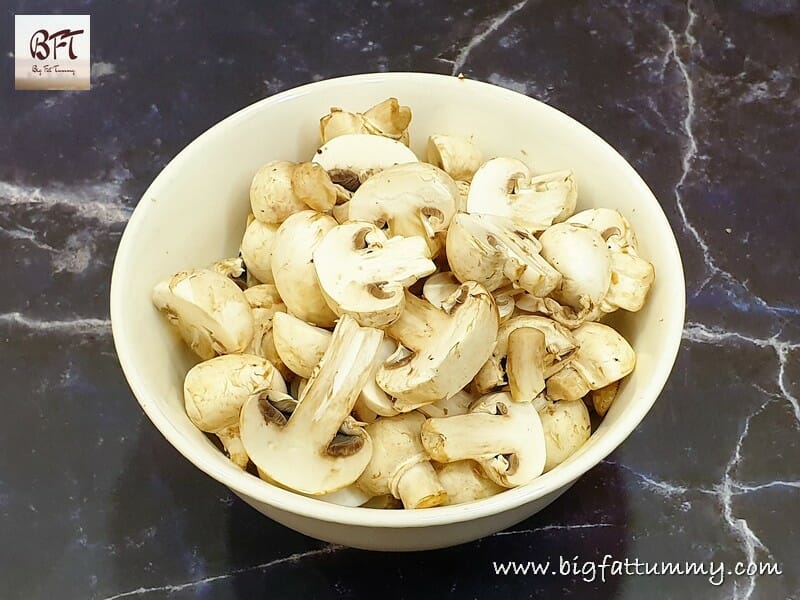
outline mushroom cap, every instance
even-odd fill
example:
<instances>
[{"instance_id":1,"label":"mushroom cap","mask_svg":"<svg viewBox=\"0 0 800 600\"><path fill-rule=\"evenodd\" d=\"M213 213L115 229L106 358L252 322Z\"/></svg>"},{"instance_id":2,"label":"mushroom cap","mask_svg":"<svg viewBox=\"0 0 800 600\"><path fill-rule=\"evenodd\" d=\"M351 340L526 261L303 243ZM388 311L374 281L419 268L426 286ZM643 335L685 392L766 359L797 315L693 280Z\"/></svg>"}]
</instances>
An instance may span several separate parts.
<instances>
[{"instance_id":1,"label":"mushroom cap","mask_svg":"<svg viewBox=\"0 0 800 600\"><path fill-rule=\"evenodd\" d=\"M603 312L609 313L619 308L634 312L642 308L655 277L654 266L638 256L638 244L635 233L627 220L617 210L602 208L585 210L572 216L567 222L585 225L597 231L606 242L611 258L611 282L606 296L601 304Z\"/></svg>"},{"instance_id":2,"label":"mushroom cap","mask_svg":"<svg viewBox=\"0 0 800 600\"><path fill-rule=\"evenodd\" d=\"M275 418L276 409L263 397L251 397L241 409L240 428L242 441L253 463L270 478L282 485L305 494L318 495L330 493L351 485L361 474L372 456L372 441L366 432L356 426L352 436L357 443L351 444L345 452L339 451L336 441L340 429L349 416L359 393L369 377L371 361L377 351L383 335L380 330L360 327L354 320L345 315L337 323L331 342L318 367L311 376L299 402L288 420Z\"/></svg>"},{"instance_id":3,"label":"mushroom cap","mask_svg":"<svg viewBox=\"0 0 800 600\"><path fill-rule=\"evenodd\" d=\"M488 214L508 218L518 226L531 231L542 231L557 221L566 219L574 210L577 197L577 191L572 173L565 171L532 177L527 165L517 159L500 157L492 159L483 164L473 177L467 200L467 213Z\"/></svg>"},{"instance_id":4,"label":"mushroom cap","mask_svg":"<svg viewBox=\"0 0 800 600\"><path fill-rule=\"evenodd\" d=\"M613 235L620 237L624 241L624 245L631 246L634 251L638 251L638 242L635 233L627 219L617 210L606 208L595 208L581 211L573 215L567 219L568 223L583 225L592 229L600 233L602 237L606 238Z\"/></svg>"},{"instance_id":5,"label":"mushroom cap","mask_svg":"<svg viewBox=\"0 0 800 600\"><path fill-rule=\"evenodd\" d=\"M247 227L242 240L240 248L241 255L247 267L248 272L252 273L258 280L264 283L274 283L271 265L272 248L278 228L277 224L266 223L255 218Z\"/></svg>"},{"instance_id":6,"label":"mushroom cap","mask_svg":"<svg viewBox=\"0 0 800 600\"><path fill-rule=\"evenodd\" d=\"M380 171L399 164L417 162L417 156L403 143L380 135L360 134L344 134L330 139L319 148L311 161L320 165L326 170L334 183L340 184L350 191L354 191L369 178Z\"/></svg>"},{"instance_id":7,"label":"mushroom cap","mask_svg":"<svg viewBox=\"0 0 800 600\"><path fill-rule=\"evenodd\" d=\"M429 137L427 147L427 161L448 173L455 180L470 181L483 162L482 154L477 146L471 139L466 137L438 134L434 134Z\"/></svg>"},{"instance_id":8,"label":"mushroom cap","mask_svg":"<svg viewBox=\"0 0 800 600\"><path fill-rule=\"evenodd\" d=\"M633 370L636 360L635 352L625 338L610 326L595 322L587 322L572 332L578 346L574 360L570 364L586 381L592 389L598 389L623 378Z\"/></svg>"},{"instance_id":9,"label":"mushroom cap","mask_svg":"<svg viewBox=\"0 0 800 600\"><path fill-rule=\"evenodd\" d=\"M491 294L478 284L472 282L461 285L441 309L406 292L406 307L398 320L386 329L387 334L400 342L402 346L379 370L376 379L379 386L395 399L395 408L402 412L452 396L467 385L492 353L498 329L498 313Z\"/></svg>"},{"instance_id":10,"label":"mushroom cap","mask_svg":"<svg viewBox=\"0 0 800 600\"><path fill-rule=\"evenodd\" d=\"M591 425L589 412L584 402L580 399L571 401L547 401L539 411L546 444L546 460L544 471L547 472L564 461L577 451L589 438L591 434Z\"/></svg>"},{"instance_id":11,"label":"mushroom cap","mask_svg":"<svg viewBox=\"0 0 800 600\"><path fill-rule=\"evenodd\" d=\"M434 258L443 248L443 237L456 211L459 195L454 181L447 173L430 164L415 162L390 167L371 177L356 191L349 203L349 219L368 221L385 230L388 236L419 236L426 240L429 250L429 257Z\"/></svg>"},{"instance_id":12,"label":"mushroom cap","mask_svg":"<svg viewBox=\"0 0 800 600\"><path fill-rule=\"evenodd\" d=\"M447 492L449 505L458 504L475 501L495 495L506 489L486 477L480 465L472 460L462 460L449 463L435 463L434 467L440 482Z\"/></svg>"},{"instance_id":13,"label":"mushroom cap","mask_svg":"<svg viewBox=\"0 0 800 600\"><path fill-rule=\"evenodd\" d=\"M479 463L488 477L502 487L513 487L527 483L542 473L545 462L545 441L540 418L531 402L513 402L509 393L502 392L485 396L472 405L468 414L450 417L429 419L422 425L421 440L429 456L437 462L451 462L473 458Z\"/></svg>"},{"instance_id":14,"label":"mushroom cap","mask_svg":"<svg viewBox=\"0 0 800 600\"><path fill-rule=\"evenodd\" d=\"M419 237L388 237L372 223L361 221L351 221L330 230L316 248L313 254L317 277L321 290L329 305L338 315L349 314L362 326L384 327L398 319L404 305L404 290L422 277L433 273L436 268L433 262L427 258L427 248L423 239Z\"/></svg>"},{"instance_id":15,"label":"mushroom cap","mask_svg":"<svg viewBox=\"0 0 800 600\"><path fill-rule=\"evenodd\" d=\"M420 429L426 418L416 411L387 418L382 418L368 425L366 429L373 443L373 450L371 459L356 483L358 487L374 496L390 493L398 498L398 482L403 472L415 463L429 460L428 459L419 437Z\"/></svg>"},{"instance_id":16,"label":"mushroom cap","mask_svg":"<svg viewBox=\"0 0 800 600\"><path fill-rule=\"evenodd\" d=\"M209 269L182 271L155 286L152 298L155 305L178 330L184 340L199 357L206 360L220 354L237 353L245 350L253 337L254 323L250 306L242 290L228 277Z\"/></svg>"},{"instance_id":17,"label":"mushroom cap","mask_svg":"<svg viewBox=\"0 0 800 600\"><path fill-rule=\"evenodd\" d=\"M560 282L561 274L539 255L542 248L538 240L531 234L517 226L509 219L488 215L462 213L455 216L447 233L447 253L449 264L460 281L477 281L492 291L511 282L515 286L540 297L549 294Z\"/></svg>"},{"instance_id":18,"label":"mushroom cap","mask_svg":"<svg viewBox=\"0 0 800 600\"><path fill-rule=\"evenodd\" d=\"M401 499L405 508L426 508L446 503L447 495L438 478L420 441L420 429L426 418L418 413L412 412L387 418L383 418L367 426L367 430L373 441L373 453L372 458L357 482L358 486L373 496L388 493L397 498Z\"/></svg>"},{"instance_id":19,"label":"mushroom cap","mask_svg":"<svg viewBox=\"0 0 800 600\"><path fill-rule=\"evenodd\" d=\"M293 162L279 160L269 162L261 167L254 176L250 190L250 199L252 212L257 219L269 223L277 224L281 223L294 213L307 209L306 204L295 195L292 185L292 174L295 166Z\"/></svg>"},{"instance_id":20,"label":"mushroom cap","mask_svg":"<svg viewBox=\"0 0 800 600\"><path fill-rule=\"evenodd\" d=\"M270 389L285 392L286 386L278 371L264 358L247 354L230 354L213 358L196 365L187 373L184 383L184 397L186 412L192 422L202 431L215 432L238 425L241 407L250 398L255 398L264 391Z\"/></svg>"},{"instance_id":21,"label":"mushroom cap","mask_svg":"<svg viewBox=\"0 0 800 600\"><path fill-rule=\"evenodd\" d=\"M569 223L559 223L546 229L539 238L542 247L541 256L563 275L560 284L551 294L554 299L577 310L584 308L582 299L588 298L592 305L599 305L607 293L611 280L611 258L605 242L598 232L588 227Z\"/></svg>"},{"instance_id":22,"label":"mushroom cap","mask_svg":"<svg viewBox=\"0 0 800 600\"><path fill-rule=\"evenodd\" d=\"M491 356L481 368L474 380L475 388L478 393L483 394L508 383L508 378L503 363L507 359L510 334L518 328L535 328L542 332L545 338L545 348L547 352L545 363L545 377L549 377L565 364L572 357L577 346L577 341L570 331L553 320L543 316L531 315L514 317L500 325L497 336L497 341Z\"/></svg>"},{"instance_id":23,"label":"mushroom cap","mask_svg":"<svg viewBox=\"0 0 800 600\"><path fill-rule=\"evenodd\" d=\"M633 370L636 360L635 352L625 338L614 329L604 324L593 322L586 322L572 332L577 344L577 349L570 363L561 370L550 377L547 382L547 395L554 400L578 400L591 390L599 389L623 378Z\"/></svg>"},{"instance_id":24,"label":"mushroom cap","mask_svg":"<svg viewBox=\"0 0 800 600\"><path fill-rule=\"evenodd\" d=\"M518 181L527 181L532 175L527 165L518 159L502 157L498 157L486 161L475 173L471 182L467 203L467 213L489 214L512 218L512 204L509 198Z\"/></svg>"},{"instance_id":25,"label":"mushroom cap","mask_svg":"<svg viewBox=\"0 0 800 600\"><path fill-rule=\"evenodd\" d=\"M338 223L331 217L308 209L292 215L279 228L275 237L271 261L274 280L279 293L290 313L307 322L322 327L332 327L338 317L329 307L319 287L313 257L313 252L327 232L334 228Z\"/></svg>"},{"instance_id":26,"label":"mushroom cap","mask_svg":"<svg viewBox=\"0 0 800 600\"><path fill-rule=\"evenodd\" d=\"M273 340L276 351L281 360L289 369L300 377L308 379L319 362L330 344L332 333L328 330L311 325L287 313L276 313L273 318L272 331Z\"/></svg>"}]
</instances>

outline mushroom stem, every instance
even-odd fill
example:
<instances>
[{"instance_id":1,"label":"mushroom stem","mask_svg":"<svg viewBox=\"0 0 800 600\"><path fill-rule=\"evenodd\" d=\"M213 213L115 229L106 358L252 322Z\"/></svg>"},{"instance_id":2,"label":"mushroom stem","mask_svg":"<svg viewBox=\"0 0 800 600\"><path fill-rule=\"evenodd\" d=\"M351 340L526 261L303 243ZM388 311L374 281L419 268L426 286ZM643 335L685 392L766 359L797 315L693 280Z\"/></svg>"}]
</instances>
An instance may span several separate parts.
<instances>
[{"instance_id":1,"label":"mushroom stem","mask_svg":"<svg viewBox=\"0 0 800 600\"><path fill-rule=\"evenodd\" d=\"M450 417L429 419L422 428L421 437L424 445L431 458L439 462L450 462L468 459L489 459L499 454L513 453L516 449L515 439L509 435L508 426L504 419L498 419L498 415L483 413L472 413Z\"/></svg>"},{"instance_id":2,"label":"mushroom stem","mask_svg":"<svg viewBox=\"0 0 800 600\"><path fill-rule=\"evenodd\" d=\"M544 332L532 327L522 327L512 331L508 337L507 372L512 399L516 402L530 401L545 389L544 366L546 351Z\"/></svg>"},{"instance_id":3,"label":"mushroom stem","mask_svg":"<svg viewBox=\"0 0 800 600\"><path fill-rule=\"evenodd\" d=\"M406 508L428 508L441 505L446 502L447 494L439 481L435 471L429 461L423 461L410 466L400 477L397 483L398 495Z\"/></svg>"}]
</instances>

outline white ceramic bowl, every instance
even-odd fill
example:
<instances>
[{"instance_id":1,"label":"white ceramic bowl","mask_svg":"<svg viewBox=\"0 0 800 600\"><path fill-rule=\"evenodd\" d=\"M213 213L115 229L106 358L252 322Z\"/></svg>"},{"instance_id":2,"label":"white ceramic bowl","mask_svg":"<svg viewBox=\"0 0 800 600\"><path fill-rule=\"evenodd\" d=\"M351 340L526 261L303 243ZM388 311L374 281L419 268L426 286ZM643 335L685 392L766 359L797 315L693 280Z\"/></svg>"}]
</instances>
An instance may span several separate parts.
<instances>
[{"instance_id":1,"label":"white ceramic bowl","mask_svg":"<svg viewBox=\"0 0 800 600\"><path fill-rule=\"evenodd\" d=\"M145 412L170 443L197 467L225 485L260 512L293 529L319 539L360 548L383 550L418 550L449 546L473 540L516 524L545 507L618 446L642 420L662 390L676 358L683 324L685 288L681 261L674 236L659 203L632 167L608 144L584 126L555 109L523 95L485 83L432 74L390 73L352 76L309 84L262 100L221 121L186 147L157 177L138 204L123 235L114 266L111 290L111 313L116 349L128 382ZM319 142L318 121L333 105L362 110L392 95L413 109L411 129L412 149L424 157L424 143L431 132L474 136L486 157L502 155L521 158L538 173L567 168L574 169L579 186L579 208L616 207L631 221L640 241L640 253L654 264L657 277L646 306L640 313L623 315L615 321L637 352L637 367L624 383L611 409L589 441L566 462L527 485L478 502L423 510L385 510L341 507L279 489L237 468L189 421L183 408L182 378L194 362L151 303L151 289L158 280L184 268L204 266L220 258L236 255L249 209L248 192L252 176L259 166L272 159L310 160Z\"/></svg>"}]
</instances>

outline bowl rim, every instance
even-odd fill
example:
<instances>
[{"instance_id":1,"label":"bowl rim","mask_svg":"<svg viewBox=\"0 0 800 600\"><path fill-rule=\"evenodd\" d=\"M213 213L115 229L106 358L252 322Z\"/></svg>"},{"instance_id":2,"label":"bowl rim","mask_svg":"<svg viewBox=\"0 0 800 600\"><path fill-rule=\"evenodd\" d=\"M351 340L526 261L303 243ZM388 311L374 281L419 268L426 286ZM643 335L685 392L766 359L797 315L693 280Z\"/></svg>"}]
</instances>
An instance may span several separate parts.
<instances>
[{"instance_id":1,"label":"bowl rim","mask_svg":"<svg viewBox=\"0 0 800 600\"><path fill-rule=\"evenodd\" d=\"M484 89L509 102L535 103L553 119L573 128L578 128L600 145L621 168L629 173L641 196L657 208L654 215L671 234L671 243L661 250L678 269L681 285L674 309L679 325L667 331L664 337L662 359L656 363L646 394L629 407L624 418L581 454L523 486L507 490L498 495L469 503L418 510L387 510L335 505L274 486L236 467L221 455L225 462L205 459L193 451L194 442L185 436L167 417L152 398L144 377L135 367L125 336L126 324L121 319L126 298L122 281L127 263L133 259L133 241L145 224L151 203L139 200L120 239L112 272L110 292L110 311L113 337L119 362L133 394L148 417L170 444L199 469L235 492L289 513L332 523L383 528L437 526L473 520L514 509L569 486L620 446L646 415L660 394L674 366L680 346L685 315L685 277L675 235L658 200L638 173L610 144L583 124L555 108L529 96L486 82L448 75L414 72L357 73L302 85L260 100L241 109L213 125L186 145L157 175L141 197L148 197L191 159L201 143L210 143L226 128L256 112L326 88L360 85L390 81L443 82Z\"/></svg>"}]
</instances>

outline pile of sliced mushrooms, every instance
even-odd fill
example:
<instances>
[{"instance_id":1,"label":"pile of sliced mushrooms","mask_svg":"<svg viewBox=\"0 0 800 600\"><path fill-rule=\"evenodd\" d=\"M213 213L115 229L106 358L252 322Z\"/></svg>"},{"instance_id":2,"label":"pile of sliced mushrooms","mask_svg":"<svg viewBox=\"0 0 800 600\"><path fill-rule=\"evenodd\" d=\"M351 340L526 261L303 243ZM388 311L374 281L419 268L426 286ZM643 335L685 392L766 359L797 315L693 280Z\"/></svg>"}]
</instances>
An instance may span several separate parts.
<instances>
[{"instance_id":1,"label":"pile of sliced mushrooms","mask_svg":"<svg viewBox=\"0 0 800 600\"><path fill-rule=\"evenodd\" d=\"M499 157L484 161L476 140L450 135L430 135L425 162L408 148L411 110L392 97L361 114L336 108L321 119L321 145L309 162L271 161L256 171L250 191L251 210L238 257L179 273L154 287L153 301L201 361L186 374L184 392L187 415L200 430L216 436L233 463L277 486L339 504L377 508L425 508L477 500L529 482L567 459L591 437L591 411L601 418L613 403L620 381L634 369L635 355L629 343L601 319L616 310L641 310L654 278L654 266L637 254L637 238L623 214L604 207L576 212L577 186L571 170L535 175L520 159Z\"/></svg>"}]
</instances>

